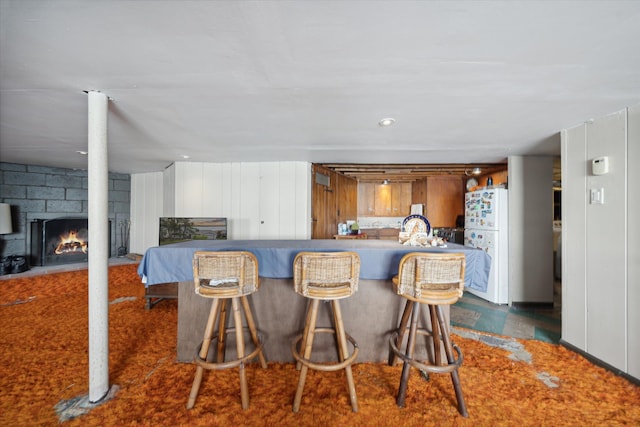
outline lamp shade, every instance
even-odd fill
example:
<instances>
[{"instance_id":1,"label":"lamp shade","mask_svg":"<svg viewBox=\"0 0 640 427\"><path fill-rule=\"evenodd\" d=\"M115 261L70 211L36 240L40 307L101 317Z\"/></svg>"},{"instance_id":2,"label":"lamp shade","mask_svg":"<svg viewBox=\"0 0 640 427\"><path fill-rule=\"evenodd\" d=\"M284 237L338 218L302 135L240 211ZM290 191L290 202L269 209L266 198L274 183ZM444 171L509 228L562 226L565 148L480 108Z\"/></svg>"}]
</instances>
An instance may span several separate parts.
<instances>
[{"instance_id":1,"label":"lamp shade","mask_svg":"<svg viewBox=\"0 0 640 427\"><path fill-rule=\"evenodd\" d=\"M8 234L13 232L12 226L11 209L10 204L4 203L0 203L0 234Z\"/></svg>"}]
</instances>

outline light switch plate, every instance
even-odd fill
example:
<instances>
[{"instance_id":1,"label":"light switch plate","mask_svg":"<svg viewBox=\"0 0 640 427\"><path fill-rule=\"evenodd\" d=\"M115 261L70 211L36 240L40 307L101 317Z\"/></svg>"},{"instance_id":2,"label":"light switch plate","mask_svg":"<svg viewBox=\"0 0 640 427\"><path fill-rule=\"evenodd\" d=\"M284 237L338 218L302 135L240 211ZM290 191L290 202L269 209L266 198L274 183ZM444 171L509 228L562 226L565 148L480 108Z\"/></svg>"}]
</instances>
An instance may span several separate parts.
<instances>
[{"instance_id":1,"label":"light switch plate","mask_svg":"<svg viewBox=\"0 0 640 427\"><path fill-rule=\"evenodd\" d=\"M604 204L604 188L592 188L590 191L590 204Z\"/></svg>"}]
</instances>

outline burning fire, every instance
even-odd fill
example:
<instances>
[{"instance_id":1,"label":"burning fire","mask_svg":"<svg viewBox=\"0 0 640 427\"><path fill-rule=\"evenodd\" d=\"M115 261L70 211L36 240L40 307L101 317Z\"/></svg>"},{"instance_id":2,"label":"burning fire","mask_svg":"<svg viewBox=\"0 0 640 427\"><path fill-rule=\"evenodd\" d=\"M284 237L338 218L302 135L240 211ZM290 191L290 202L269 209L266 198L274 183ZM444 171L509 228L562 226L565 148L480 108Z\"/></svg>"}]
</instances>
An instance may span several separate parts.
<instances>
[{"instance_id":1,"label":"burning fire","mask_svg":"<svg viewBox=\"0 0 640 427\"><path fill-rule=\"evenodd\" d=\"M60 242L56 248L54 252L58 255L75 252L80 252L87 253L88 247L87 242L82 240L77 237L77 231L72 230L66 235L60 235Z\"/></svg>"}]
</instances>

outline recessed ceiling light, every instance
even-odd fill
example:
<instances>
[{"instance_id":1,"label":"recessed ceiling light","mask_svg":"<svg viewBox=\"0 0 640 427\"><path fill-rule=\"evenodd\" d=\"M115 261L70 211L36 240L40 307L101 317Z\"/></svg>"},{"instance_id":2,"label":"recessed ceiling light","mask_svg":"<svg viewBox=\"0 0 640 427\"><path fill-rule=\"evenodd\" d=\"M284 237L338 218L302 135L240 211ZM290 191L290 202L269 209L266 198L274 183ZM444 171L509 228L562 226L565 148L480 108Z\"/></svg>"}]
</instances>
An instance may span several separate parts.
<instances>
[{"instance_id":1,"label":"recessed ceiling light","mask_svg":"<svg viewBox=\"0 0 640 427\"><path fill-rule=\"evenodd\" d=\"M395 119L393 118L384 118L379 121L379 126L383 126L384 127L393 125L395 123Z\"/></svg>"},{"instance_id":2,"label":"recessed ceiling light","mask_svg":"<svg viewBox=\"0 0 640 427\"><path fill-rule=\"evenodd\" d=\"M188 155L182 155L180 156L184 159L188 159L191 157Z\"/></svg>"},{"instance_id":3,"label":"recessed ceiling light","mask_svg":"<svg viewBox=\"0 0 640 427\"><path fill-rule=\"evenodd\" d=\"M82 155L87 155L88 153L87 151L83 151L79 150L75 152Z\"/></svg>"}]
</instances>

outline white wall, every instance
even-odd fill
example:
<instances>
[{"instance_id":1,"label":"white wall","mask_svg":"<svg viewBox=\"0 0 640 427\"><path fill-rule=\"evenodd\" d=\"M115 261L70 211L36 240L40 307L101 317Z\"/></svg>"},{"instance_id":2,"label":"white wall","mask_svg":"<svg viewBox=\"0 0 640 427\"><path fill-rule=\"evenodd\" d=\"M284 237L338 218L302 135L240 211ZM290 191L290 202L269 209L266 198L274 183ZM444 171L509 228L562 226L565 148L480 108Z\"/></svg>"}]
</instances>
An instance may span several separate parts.
<instances>
[{"instance_id":1,"label":"white wall","mask_svg":"<svg viewBox=\"0 0 640 427\"><path fill-rule=\"evenodd\" d=\"M143 254L148 247L158 245L158 218L162 216L193 217L226 217L228 221L228 238L233 240L244 239L309 239L311 234L310 220L311 216L311 164L304 162L209 163L193 162L177 162L162 172L132 175L132 222L138 225L131 230L132 252Z\"/></svg>"},{"instance_id":2,"label":"white wall","mask_svg":"<svg viewBox=\"0 0 640 427\"><path fill-rule=\"evenodd\" d=\"M635 377L640 378L640 312L638 226L632 218L639 207L640 192L637 181L640 177L633 166L640 160L640 106L605 116L562 132L562 169L563 271L562 340ZM593 175L591 167L592 159L607 155L611 169L607 175ZM590 194L593 189L604 191L604 204L591 203Z\"/></svg>"},{"instance_id":3,"label":"white wall","mask_svg":"<svg viewBox=\"0 0 640 427\"><path fill-rule=\"evenodd\" d=\"M627 146L627 200L628 206L627 229L627 303L627 329L628 347L627 354L628 368L627 372L636 378L640 378L640 243L640 223L637 219L636 213L640 212L640 161L640 105L628 109Z\"/></svg>"},{"instance_id":4,"label":"white wall","mask_svg":"<svg viewBox=\"0 0 640 427\"><path fill-rule=\"evenodd\" d=\"M509 156L508 161L509 228L509 302L546 303L553 303L553 179L553 157L519 156Z\"/></svg>"},{"instance_id":5,"label":"white wall","mask_svg":"<svg viewBox=\"0 0 640 427\"><path fill-rule=\"evenodd\" d=\"M162 216L163 200L163 172L147 173L133 174L131 177L130 220L131 218L130 241L130 253L136 253L143 254L147 248L158 244L158 239L159 217Z\"/></svg>"},{"instance_id":6,"label":"white wall","mask_svg":"<svg viewBox=\"0 0 640 427\"><path fill-rule=\"evenodd\" d=\"M562 131L561 155L562 191L561 197L562 215L562 245L561 249L562 269L562 339L567 342L582 350L586 350L586 255L587 251L586 238L586 191L587 165L586 142L586 125Z\"/></svg>"}]
</instances>

